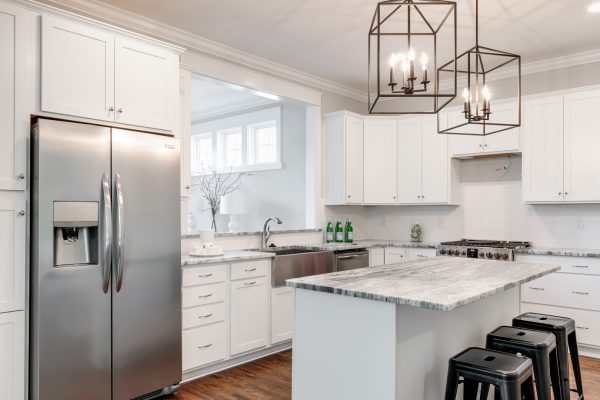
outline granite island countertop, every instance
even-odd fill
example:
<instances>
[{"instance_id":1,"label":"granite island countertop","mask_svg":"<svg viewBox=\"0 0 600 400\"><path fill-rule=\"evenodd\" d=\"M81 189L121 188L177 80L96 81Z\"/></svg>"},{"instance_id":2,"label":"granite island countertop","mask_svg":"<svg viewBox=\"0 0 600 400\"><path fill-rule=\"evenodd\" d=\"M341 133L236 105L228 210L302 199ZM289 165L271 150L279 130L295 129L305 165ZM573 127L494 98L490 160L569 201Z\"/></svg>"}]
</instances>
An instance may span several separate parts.
<instances>
[{"instance_id":1,"label":"granite island countertop","mask_svg":"<svg viewBox=\"0 0 600 400\"><path fill-rule=\"evenodd\" d=\"M276 255L270 252L248 251L239 250L237 251L225 251L223 255L215 256L194 256L183 254L181 258L181 266L183 267L196 266L208 264L223 263L227 263L239 261L261 259L272 258Z\"/></svg>"},{"instance_id":2,"label":"granite island countertop","mask_svg":"<svg viewBox=\"0 0 600 400\"><path fill-rule=\"evenodd\" d=\"M288 280L287 286L297 288L394 303L436 310L449 311L518 286L522 284L559 270L560 266L549 264L495 261L464 258L440 257L413 260L397 264L338 272Z\"/></svg>"},{"instance_id":3,"label":"granite island countertop","mask_svg":"<svg viewBox=\"0 0 600 400\"><path fill-rule=\"evenodd\" d=\"M537 255L556 256L579 257L589 257L596 258L600 257L600 249L591 249L569 248L538 247L535 246L527 248L519 249L515 250L515 255Z\"/></svg>"}]
</instances>

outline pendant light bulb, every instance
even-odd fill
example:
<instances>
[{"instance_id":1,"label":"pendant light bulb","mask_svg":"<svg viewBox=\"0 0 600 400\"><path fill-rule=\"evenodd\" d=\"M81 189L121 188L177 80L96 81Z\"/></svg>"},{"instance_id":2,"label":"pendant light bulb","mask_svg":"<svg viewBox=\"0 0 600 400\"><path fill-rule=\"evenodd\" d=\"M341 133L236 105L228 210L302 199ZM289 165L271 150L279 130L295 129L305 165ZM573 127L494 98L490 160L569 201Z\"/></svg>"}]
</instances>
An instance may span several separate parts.
<instances>
[{"instance_id":1,"label":"pendant light bulb","mask_svg":"<svg viewBox=\"0 0 600 400\"><path fill-rule=\"evenodd\" d=\"M402 69L404 73L408 72L409 68L409 63L405 60L403 60L402 63Z\"/></svg>"},{"instance_id":2,"label":"pendant light bulb","mask_svg":"<svg viewBox=\"0 0 600 400\"><path fill-rule=\"evenodd\" d=\"M398 56L394 53L392 53L389 60L389 64L391 68L395 68L397 64L398 58Z\"/></svg>"},{"instance_id":3,"label":"pendant light bulb","mask_svg":"<svg viewBox=\"0 0 600 400\"><path fill-rule=\"evenodd\" d=\"M468 89L466 88L464 88L463 93L463 97L465 101L468 101L470 97L470 94Z\"/></svg>"},{"instance_id":4,"label":"pendant light bulb","mask_svg":"<svg viewBox=\"0 0 600 400\"><path fill-rule=\"evenodd\" d=\"M484 86L482 90L482 94L485 100L489 101L490 99L491 101L491 93L487 85L484 85Z\"/></svg>"},{"instance_id":5,"label":"pendant light bulb","mask_svg":"<svg viewBox=\"0 0 600 400\"><path fill-rule=\"evenodd\" d=\"M428 57L426 53L424 52L423 52L420 59L422 67L423 71L424 70L427 68L428 61Z\"/></svg>"},{"instance_id":6,"label":"pendant light bulb","mask_svg":"<svg viewBox=\"0 0 600 400\"><path fill-rule=\"evenodd\" d=\"M408 52L408 60L410 61L414 61L415 59L415 51L413 47L411 46Z\"/></svg>"}]
</instances>

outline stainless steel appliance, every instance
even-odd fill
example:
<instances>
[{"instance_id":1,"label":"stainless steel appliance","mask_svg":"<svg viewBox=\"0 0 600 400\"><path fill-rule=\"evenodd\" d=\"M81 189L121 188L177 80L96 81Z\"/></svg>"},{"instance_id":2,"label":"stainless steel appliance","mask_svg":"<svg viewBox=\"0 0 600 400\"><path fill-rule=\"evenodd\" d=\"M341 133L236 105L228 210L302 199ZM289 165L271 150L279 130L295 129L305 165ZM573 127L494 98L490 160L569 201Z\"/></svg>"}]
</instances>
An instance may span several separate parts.
<instances>
[{"instance_id":1,"label":"stainless steel appliance","mask_svg":"<svg viewBox=\"0 0 600 400\"><path fill-rule=\"evenodd\" d=\"M147 399L175 391L181 379L181 298L179 191L179 145L177 140L164 136L91 125L39 119L32 131L31 329L30 397L35 400L116 400Z\"/></svg>"},{"instance_id":2,"label":"stainless steel appliance","mask_svg":"<svg viewBox=\"0 0 600 400\"><path fill-rule=\"evenodd\" d=\"M285 286L285 280L290 279L335 272L335 260L333 251L321 251L295 247L285 247L283 248L272 248L261 249L261 251L268 251L276 253L272 263L272 287L278 287Z\"/></svg>"},{"instance_id":3,"label":"stainless steel appliance","mask_svg":"<svg viewBox=\"0 0 600 400\"><path fill-rule=\"evenodd\" d=\"M514 250L531 247L532 242L508 241L482 240L463 239L459 241L443 242L437 247L437 255L447 256L500 260L503 261L514 261Z\"/></svg>"},{"instance_id":4,"label":"stainless steel appliance","mask_svg":"<svg viewBox=\"0 0 600 400\"><path fill-rule=\"evenodd\" d=\"M336 271L345 271L355 269L369 267L369 254L367 250L363 248L357 248L359 249L341 250L334 251L335 255Z\"/></svg>"}]
</instances>

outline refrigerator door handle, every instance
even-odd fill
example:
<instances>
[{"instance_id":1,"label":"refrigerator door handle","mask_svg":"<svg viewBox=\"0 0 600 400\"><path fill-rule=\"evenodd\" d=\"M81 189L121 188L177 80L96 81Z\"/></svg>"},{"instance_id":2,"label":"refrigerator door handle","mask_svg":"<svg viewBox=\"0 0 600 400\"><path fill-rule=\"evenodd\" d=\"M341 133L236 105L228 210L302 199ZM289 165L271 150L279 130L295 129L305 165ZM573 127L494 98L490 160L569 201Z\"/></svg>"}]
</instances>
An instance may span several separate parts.
<instances>
[{"instance_id":1,"label":"refrigerator door handle","mask_svg":"<svg viewBox=\"0 0 600 400\"><path fill-rule=\"evenodd\" d=\"M111 193L111 188L110 181L107 175L103 173L102 182L102 219L104 227L102 240L103 254L103 271L102 290L104 293L108 293L111 277L112 245L113 236L112 227Z\"/></svg>"},{"instance_id":2,"label":"refrigerator door handle","mask_svg":"<svg viewBox=\"0 0 600 400\"><path fill-rule=\"evenodd\" d=\"M116 260L117 272L116 291L119 292L122 288L124 268L124 244L123 221L124 221L123 214L123 188L120 175L116 173L115 178L116 200L116 239L117 249L116 247L117 256Z\"/></svg>"}]
</instances>

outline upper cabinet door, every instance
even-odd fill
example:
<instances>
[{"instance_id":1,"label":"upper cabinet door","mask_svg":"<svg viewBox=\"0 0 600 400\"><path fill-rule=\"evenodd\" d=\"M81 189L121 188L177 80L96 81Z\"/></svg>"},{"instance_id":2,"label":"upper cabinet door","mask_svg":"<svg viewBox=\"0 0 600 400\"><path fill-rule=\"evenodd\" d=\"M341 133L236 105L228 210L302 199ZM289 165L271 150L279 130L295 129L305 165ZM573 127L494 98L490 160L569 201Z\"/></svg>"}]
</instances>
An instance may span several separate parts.
<instances>
[{"instance_id":1,"label":"upper cabinet door","mask_svg":"<svg viewBox=\"0 0 600 400\"><path fill-rule=\"evenodd\" d=\"M403 119L398 121L398 147L397 160L398 168L397 172L398 184L398 204L414 204L420 202L422 193L421 188L421 117Z\"/></svg>"},{"instance_id":2,"label":"upper cabinet door","mask_svg":"<svg viewBox=\"0 0 600 400\"><path fill-rule=\"evenodd\" d=\"M521 150L520 137L520 128L513 128L508 130L489 135L484 138L484 152L517 152ZM496 121L501 122L516 122L518 114L518 101L512 101L498 104L492 104L492 122Z\"/></svg>"},{"instance_id":3,"label":"upper cabinet door","mask_svg":"<svg viewBox=\"0 0 600 400\"><path fill-rule=\"evenodd\" d=\"M421 201L425 203L446 203L449 201L448 188L448 170L449 166L448 143L448 136L443 134L438 134L436 124L435 116L429 116L422 119L421 151L421 176L422 182Z\"/></svg>"},{"instance_id":4,"label":"upper cabinet door","mask_svg":"<svg viewBox=\"0 0 600 400\"><path fill-rule=\"evenodd\" d=\"M464 155L475 154L483 152L483 139L481 135L451 135L451 149L452 155ZM464 116L464 114L457 112L450 112L448 115L448 123L452 126L457 126L466 123ZM465 132L470 132L469 128L465 126ZM476 132L476 129L471 131Z\"/></svg>"},{"instance_id":5,"label":"upper cabinet door","mask_svg":"<svg viewBox=\"0 0 600 400\"><path fill-rule=\"evenodd\" d=\"M397 195L397 141L396 120L384 120L375 119L364 121L364 203L371 204L395 204Z\"/></svg>"},{"instance_id":6,"label":"upper cabinet door","mask_svg":"<svg viewBox=\"0 0 600 400\"><path fill-rule=\"evenodd\" d=\"M115 55L115 104L116 114L115 121L121 123L167 130L174 129L177 108L178 86L178 56L170 51L129 39L117 37Z\"/></svg>"},{"instance_id":7,"label":"upper cabinet door","mask_svg":"<svg viewBox=\"0 0 600 400\"><path fill-rule=\"evenodd\" d=\"M114 35L82 25L68 21L44 15L42 19L41 105L42 111L57 113L108 121L114 120L114 43Z\"/></svg>"},{"instance_id":8,"label":"upper cabinet door","mask_svg":"<svg viewBox=\"0 0 600 400\"><path fill-rule=\"evenodd\" d=\"M28 57L28 49L30 49L30 30L34 29L32 22L32 14L21 8L0 2L0 150L0 190L25 190L25 181L27 148L26 144L29 133L30 89L29 82L34 81L34 73L29 74L31 62Z\"/></svg>"},{"instance_id":9,"label":"upper cabinet door","mask_svg":"<svg viewBox=\"0 0 600 400\"><path fill-rule=\"evenodd\" d=\"M26 228L25 201L17 201L0 198L0 313L24 310L25 306L25 278Z\"/></svg>"},{"instance_id":10,"label":"upper cabinet door","mask_svg":"<svg viewBox=\"0 0 600 400\"><path fill-rule=\"evenodd\" d=\"M600 90L589 90L565 95L564 100L564 196L565 201L580 202L600 202L600 161L599 157L600 143Z\"/></svg>"},{"instance_id":11,"label":"upper cabinet door","mask_svg":"<svg viewBox=\"0 0 600 400\"><path fill-rule=\"evenodd\" d=\"M363 201L363 144L363 122L361 118L350 116L345 116L345 175L346 203L351 204L361 204Z\"/></svg>"},{"instance_id":12,"label":"upper cabinet door","mask_svg":"<svg viewBox=\"0 0 600 400\"><path fill-rule=\"evenodd\" d=\"M524 103L523 138L523 201L531 203L557 202L563 200L563 96L549 96L532 100L528 100Z\"/></svg>"}]
</instances>

